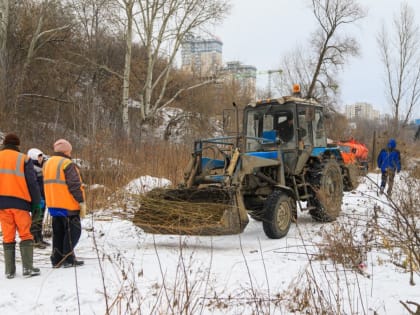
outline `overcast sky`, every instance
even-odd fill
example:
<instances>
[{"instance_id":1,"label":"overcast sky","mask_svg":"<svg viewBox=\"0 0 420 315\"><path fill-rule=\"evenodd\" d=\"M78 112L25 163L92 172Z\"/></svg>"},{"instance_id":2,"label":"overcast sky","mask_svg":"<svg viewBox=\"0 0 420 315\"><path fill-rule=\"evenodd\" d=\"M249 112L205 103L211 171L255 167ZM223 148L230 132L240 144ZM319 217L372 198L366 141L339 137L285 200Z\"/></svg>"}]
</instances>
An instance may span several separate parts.
<instances>
[{"instance_id":1,"label":"overcast sky","mask_svg":"<svg viewBox=\"0 0 420 315\"><path fill-rule=\"evenodd\" d=\"M299 45L306 45L316 24L309 6L310 0L232 0L233 5L231 13L224 22L212 31L223 41L223 56L224 62L238 60L245 64L256 66L259 72L257 76L257 86L266 88L268 75L260 72L278 69L282 57ZM367 9L368 15L358 23L358 27L352 28L348 31L359 39L361 55L350 59L341 76L342 105L351 104L355 102L367 102L372 104L374 108L386 112L390 112L390 108L386 101L383 77L384 73L384 68L379 57L379 51L376 41L376 37L383 23L387 25L392 21L394 14L398 13L403 0L359 0L363 7ZM418 25L420 21L420 0L408 0L406 1L413 10Z\"/></svg>"}]
</instances>

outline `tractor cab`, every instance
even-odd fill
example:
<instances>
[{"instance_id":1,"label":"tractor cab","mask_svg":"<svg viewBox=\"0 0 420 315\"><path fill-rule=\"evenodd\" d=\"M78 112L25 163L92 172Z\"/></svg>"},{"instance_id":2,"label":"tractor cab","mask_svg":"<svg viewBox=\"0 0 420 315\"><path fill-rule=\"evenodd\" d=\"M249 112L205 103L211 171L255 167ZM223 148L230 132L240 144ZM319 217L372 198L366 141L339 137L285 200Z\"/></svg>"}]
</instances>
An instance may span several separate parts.
<instances>
[{"instance_id":1,"label":"tractor cab","mask_svg":"<svg viewBox=\"0 0 420 315\"><path fill-rule=\"evenodd\" d=\"M286 173L295 169L298 157L303 149L311 151L316 148L323 148L327 147L324 125L323 108L312 101L304 99L289 96L276 99L271 99L260 101L246 107L244 111L244 151L246 154L274 159L278 159L278 152L282 151L282 157L286 166Z\"/></svg>"}]
</instances>

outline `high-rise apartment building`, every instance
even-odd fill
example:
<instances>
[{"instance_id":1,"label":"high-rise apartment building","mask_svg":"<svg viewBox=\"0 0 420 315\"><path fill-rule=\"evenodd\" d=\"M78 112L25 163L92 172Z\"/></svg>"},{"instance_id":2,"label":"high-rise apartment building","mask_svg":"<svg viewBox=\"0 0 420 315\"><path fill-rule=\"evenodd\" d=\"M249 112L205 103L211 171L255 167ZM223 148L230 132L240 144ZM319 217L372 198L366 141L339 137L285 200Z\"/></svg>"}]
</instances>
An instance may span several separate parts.
<instances>
[{"instance_id":1,"label":"high-rise apartment building","mask_svg":"<svg viewBox=\"0 0 420 315\"><path fill-rule=\"evenodd\" d=\"M230 61L232 62L227 62L225 67L221 71L223 78L237 82L243 90L251 99L255 99L256 91L256 78L257 70L255 66L249 65L245 65L238 61Z\"/></svg>"},{"instance_id":2,"label":"high-rise apartment building","mask_svg":"<svg viewBox=\"0 0 420 315\"><path fill-rule=\"evenodd\" d=\"M354 104L345 106L345 114L348 119L353 120L361 119L372 120L379 120L380 118L380 112L377 110L373 109L372 105L368 103L363 102L359 102Z\"/></svg>"},{"instance_id":3,"label":"high-rise apartment building","mask_svg":"<svg viewBox=\"0 0 420 315\"><path fill-rule=\"evenodd\" d=\"M218 39L214 37L209 39L202 38L197 36L189 35L183 43L181 47L182 67L183 70L188 71L201 78L205 78L217 76L220 80L231 80L237 84L246 95L255 100L256 88L256 76L257 70L255 66L245 65L238 61L232 61L223 66L222 55L222 49L223 43Z\"/></svg>"},{"instance_id":4,"label":"high-rise apartment building","mask_svg":"<svg viewBox=\"0 0 420 315\"><path fill-rule=\"evenodd\" d=\"M210 38L206 39L198 36L189 35L183 43L181 49L182 65L182 69L191 72L200 77L207 77L214 76L218 70L222 68L222 48L223 44L222 41L216 38Z\"/></svg>"}]
</instances>

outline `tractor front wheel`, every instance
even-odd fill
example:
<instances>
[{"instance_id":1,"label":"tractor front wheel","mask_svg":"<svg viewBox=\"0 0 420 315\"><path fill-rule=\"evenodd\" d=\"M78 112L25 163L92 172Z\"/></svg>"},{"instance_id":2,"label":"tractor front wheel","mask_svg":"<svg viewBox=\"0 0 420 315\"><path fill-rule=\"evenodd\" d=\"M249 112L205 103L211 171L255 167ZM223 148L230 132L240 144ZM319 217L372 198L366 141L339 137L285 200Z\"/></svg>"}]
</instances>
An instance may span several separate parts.
<instances>
[{"instance_id":1,"label":"tractor front wheel","mask_svg":"<svg viewBox=\"0 0 420 315\"><path fill-rule=\"evenodd\" d=\"M269 238L274 239L279 239L287 235L292 221L292 217L293 207L291 203L290 197L281 191L275 190L267 199L265 203L264 209L263 228L265 233Z\"/></svg>"}]
</instances>

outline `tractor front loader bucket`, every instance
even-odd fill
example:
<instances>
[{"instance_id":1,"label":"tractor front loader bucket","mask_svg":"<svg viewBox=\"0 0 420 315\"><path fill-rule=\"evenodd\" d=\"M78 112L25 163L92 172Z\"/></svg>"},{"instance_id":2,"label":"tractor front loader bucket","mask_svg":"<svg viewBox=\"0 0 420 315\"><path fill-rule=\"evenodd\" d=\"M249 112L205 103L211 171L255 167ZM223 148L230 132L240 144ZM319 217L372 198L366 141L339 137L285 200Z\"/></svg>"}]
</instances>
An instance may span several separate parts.
<instances>
[{"instance_id":1,"label":"tractor front loader bucket","mask_svg":"<svg viewBox=\"0 0 420 315\"><path fill-rule=\"evenodd\" d=\"M242 233L248 222L248 216L240 198L234 189L228 190L216 187L207 187L205 188L165 189L155 189L142 198L140 208L136 213L133 222L147 233L162 234L199 235L224 235Z\"/></svg>"}]
</instances>

